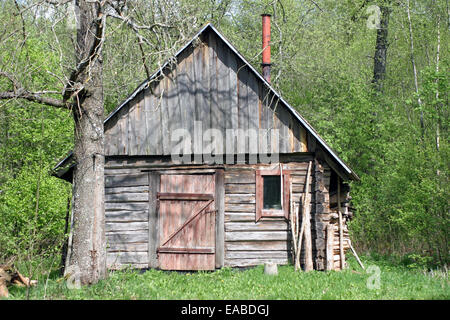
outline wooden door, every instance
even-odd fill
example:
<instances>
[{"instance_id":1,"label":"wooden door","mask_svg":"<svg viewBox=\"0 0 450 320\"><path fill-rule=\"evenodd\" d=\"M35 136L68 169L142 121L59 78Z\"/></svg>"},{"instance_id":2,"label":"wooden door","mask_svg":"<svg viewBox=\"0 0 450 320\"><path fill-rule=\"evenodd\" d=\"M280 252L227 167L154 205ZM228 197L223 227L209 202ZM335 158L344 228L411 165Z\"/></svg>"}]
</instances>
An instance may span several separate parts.
<instances>
[{"instance_id":1,"label":"wooden door","mask_svg":"<svg viewBox=\"0 0 450 320\"><path fill-rule=\"evenodd\" d=\"M157 195L159 202L159 242L158 255L160 268L164 270L214 270L215 266L215 204L214 200L215 188L214 174L204 175L172 174L174 175L160 175L160 191Z\"/></svg>"}]
</instances>

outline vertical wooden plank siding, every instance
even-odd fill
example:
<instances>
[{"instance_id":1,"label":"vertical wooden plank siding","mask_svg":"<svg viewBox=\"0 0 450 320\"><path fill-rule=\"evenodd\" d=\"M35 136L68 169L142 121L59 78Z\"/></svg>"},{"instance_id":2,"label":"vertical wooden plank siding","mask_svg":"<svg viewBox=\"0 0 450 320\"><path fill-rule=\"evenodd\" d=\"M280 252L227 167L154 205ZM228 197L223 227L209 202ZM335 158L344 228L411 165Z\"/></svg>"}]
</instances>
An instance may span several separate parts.
<instances>
[{"instance_id":1,"label":"vertical wooden plank siding","mask_svg":"<svg viewBox=\"0 0 450 320\"><path fill-rule=\"evenodd\" d=\"M244 68L247 70L248 78L247 89L248 87L248 94L247 98L248 106L247 105L248 111L248 130L252 129L257 136L253 138L257 140L249 144L249 150L248 150L250 154L257 154L259 149L259 134L258 129L261 127L259 126L260 120L260 105L258 95L258 82L254 74L250 72L248 68Z\"/></svg>"},{"instance_id":2,"label":"vertical wooden plank siding","mask_svg":"<svg viewBox=\"0 0 450 320\"><path fill-rule=\"evenodd\" d=\"M234 137L234 152L243 152L253 154L279 151L281 153L314 151L308 149L307 133L281 101L269 90L225 43L210 32L201 37L200 43L187 48L177 57L178 61L150 84L153 94L149 88L138 94L121 109L108 123L105 138L107 155L170 155L173 146L179 142L171 142L172 134L176 129L183 128L189 132L191 139L202 140L202 133L211 128L219 130L224 140L222 145L216 145L215 155L225 152L220 147L225 147L227 129L242 129L237 137ZM255 143L248 143L248 129L257 135ZM190 150L200 155L207 142L199 144L199 150ZM278 129L279 135L276 140L272 141L273 129ZM194 121L201 123L201 128L194 129Z\"/></svg>"},{"instance_id":3,"label":"vertical wooden plank siding","mask_svg":"<svg viewBox=\"0 0 450 320\"><path fill-rule=\"evenodd\" d=\"M214 198L215 192L214 185L214 175L161 175L161 194L174 196L167 198L159 197L160 209L159 213L160 221L160 244L158 249L159 255L159 268L166 270L213 270L215 266L215 219ZM204 194L209 195L211 199L202 199L193 197L189 200L181 198L181 192L199 196Z\"/></svg>"},{"instance_id":4,"label":"vertical wooden plank siding","mask_svg":"<svg viewBox=\"0 0 450 320\"><path fill-rule=\"evenodd\" d=\"M119 111L117 125L119 129L118 130L118 135L120 138L118 142L118 155L127 155L128 153L128 112L129 104L125 106Z\"/></svg>"},{"instance_id":5,"label":"vertical wooden plank siding","mask_svg":"<svg viewBox=\"0 0 450 320\"><path fill-rule=\"evenodd\" d=\"M161 115L162 149L162 154L166 155L170 154L170 138L169 123L173 120L169 118L169 111L168 100L167 98L168 94L167 90L169 86L168 83L169 79L165 76L159 83L160 89L159 93L160 101Z\"/></svg>"},{"instance_id":6,"label":"vertical wooden plank siding","mask_svg":"<svg viewBox=\"0 0 450 320\"><path fill-rule=\"evenodd\" d=\"M227 129L235 129L239 128L238 111L238 93L239 87L238 83L239 81L237 72L238 67L237 56L231 53L227 47L227 54L229 65L228 63L229 77L229 101L228 112L231 118L230 123ZM234 150L236 151L236 147Z\"/></svg>"},{"instance_id":7,"label":"vertical wooden plank siding","mask_svg":"<svg viewBox=\"0 0 450 320\"><path fill-rule=\"evenodd\" d=\"M247 134L238 136L237 141L237 153L248 153L249 149L249 138L247 132L249 125L249 116L248 97L249 93L248 86L248 72L246 68L241 64L238 65L238 122L238 128L242 129L242 132Z\"/></svg>"},{"instance_id":8,"label":"vertical wooden plank siding","mask_svg":"<svg viewBox=\"0 0 450 320\"><path fill-rule=\"evenodd\" d=\"M220 268L224 266L225 243L224 226L225 204L225 199L224 176L224 170L218 169L215 174L215 201L216 215L215 228L216 232L215 247L215 267Z\"/></svg>"},{"instance_id":9,"label":"vertical wooden plank siding","mask_svg":"<svg viewBox=\"0 0 450 320\"><path fill-rule=\"evenodd\" d=\"M231 119L230 98L229 91L230 93L229 70L229 60L224 43L220 42L217 42L217 84L218 104L217 117L214 128L220 130L222 137L226 137L226 129L231 127ZM224 149L224 145L217 149L217 153L222 155L225 151Z\"/></svg>"},{"instance_id":10,"label":"vertical wooden plank siding","mask_svg":"<svg viewBox=\"0 0 450 320\"><path fill-rule=\"evenodd\" d=\"M159 267L157 254L156 250L159 243L159 233L158 212L159 208L158 205L157 194L160 190L160 175L157 173L149 173L149 219L148 223L149 227L149 235L148 252L149 262L148 264L150 268L155 268Z\"/></svg>"},{"instance_id":11,"label":"vertical wooden plank siding","mask_svg":"<svg viewBox=\"0 0 450 320\"><path fill-rule=\"evenodd\" d=\"M217 46L216 37L211 33L209 33L209 39L208 37L209 45L209 68L210 72L209 77L210 90L209 94L210 114L210 128L219 129L219 125L221 120L220 115L218 101L219 97L218 90L218 74L219 70L218 63L217 50L218 50Z\"/></svg>"}]
</instances>

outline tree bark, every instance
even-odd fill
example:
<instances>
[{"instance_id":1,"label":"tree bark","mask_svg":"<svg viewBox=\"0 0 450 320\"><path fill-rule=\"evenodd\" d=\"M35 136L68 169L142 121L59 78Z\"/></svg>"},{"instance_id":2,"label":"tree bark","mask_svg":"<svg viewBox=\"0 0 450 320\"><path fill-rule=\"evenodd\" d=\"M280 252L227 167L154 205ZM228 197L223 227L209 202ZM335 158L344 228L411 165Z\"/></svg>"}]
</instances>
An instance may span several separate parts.
<instances>
[{"instance_id":1,"label":"tree bark","mask_svg":"<svg viewBox=\"0 0 450 320\"><path fill-rule=\"evenodd\" d=\"M380 9L381 13L380 22L380 27L377 31L377 35L375 48L374 59L374 65L373 78L372 83L374 84L376 91L382 91L383 85L383 80L385 79L386 69L386 61L388 45L388 28L390 12L390 8L387 6L382 6Z\"/></svg>"},{"instance_id":2,"label":"tree bark","mask_svg":"<svg viewBox=\"0 0 450 320\"><path fill-rule=\"evenodd\" d=\"M103 120L104 116L101 51L102 40L98 38L102 33L102 8L99 2L93 3L80 0L75 2L79 12L79 24L77 32L77 52L78 66L83 66L75 72L77 76L72 79L78 86L82 85L83 89L76 94L73 110L75 125L75 142L73 154L76 165L73 178L73 213L74 217L73 232L73 242L69 265L78 267L79 274L74 276L79 277L81 284L92 284L106 277L106 251L104 205L104 135ZM83 65L82 61L90 61Z\"/></svg>"}]
</instances>

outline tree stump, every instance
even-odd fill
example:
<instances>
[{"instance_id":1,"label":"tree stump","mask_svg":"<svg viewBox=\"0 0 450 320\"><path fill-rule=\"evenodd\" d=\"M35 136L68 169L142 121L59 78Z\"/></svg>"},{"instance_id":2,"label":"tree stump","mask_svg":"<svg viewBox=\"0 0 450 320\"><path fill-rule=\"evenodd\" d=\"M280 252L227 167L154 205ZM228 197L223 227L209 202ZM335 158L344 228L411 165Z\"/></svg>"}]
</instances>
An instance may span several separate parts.
<instances>
[{"instance_id":1,"label":"tree stump","mask_svg":"<svg viewBox=\"0 0 450 320\"><path fill-rule=\"evenodd\" d=\"M264 268L264 273L268 275L276 275L278 274L277 265L278 264L272 263L265 263Z\"/></svg>"}]
</instances>

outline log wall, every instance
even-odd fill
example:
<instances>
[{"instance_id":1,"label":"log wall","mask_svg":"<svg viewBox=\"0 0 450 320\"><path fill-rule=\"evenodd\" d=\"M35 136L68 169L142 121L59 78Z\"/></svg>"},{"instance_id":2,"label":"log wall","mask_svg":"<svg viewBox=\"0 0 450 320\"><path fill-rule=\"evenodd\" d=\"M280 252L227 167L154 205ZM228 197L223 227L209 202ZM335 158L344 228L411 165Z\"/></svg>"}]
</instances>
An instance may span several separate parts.
<instances>
[{"instance_id":1,"label":"log wall","mask_svg":"<svg viewBox=\"0 0 450 320\"><path fill-rule=\"evenodd\" d=\"M163 159L137 158L110 158L105 164L105 207L108 269L117 269L127 265L137 268L157 267L156 256L152 257L155 239L149 229L149 200L154 207L151 197L152 192L149 172L141 172L145 170L164 173L175 169ZM255 220L256 210L255 195L256 189L255 170L265 168L270 169L279 168L279 164L261 165L236 164L223 166L224 212L223 218L224 242L222 253L221 263L215 266L247 267L270 262L287 264L292 262L291 252L292 248L290 225L284 218L271 218L263 217L257 224ZM306 174L308 161L313 160L313 177L310 188L311 192L311 216L314 268L320 270L327 269L327 261L332 257L334 269L339 269L339 234L336 211L334 205L330 208L329 190L331 169L326 164L310 156L303 155L301 161L283 163L282 170L290 170L293 187L293 201L298 202L305 188ZM332 250L327 250L327 225L330 225L334 233ZM201 173L212 172L217 169L206 166L197 166L188 171ZM344 249L348 249L348 230L345 224L344 235ZM348 215L348 209L343 201L342 206L345 220ZM188 169L178 168L176 172L184 172ZM301 265L304 264L302 253Z\"/></svg>"},{"instance_id":2,"label":"log wall","mask_svg":"<svg viewBox=\"0 0 450 320\"><path fill-rule=\"evenodd\" d=\"M269 169L279 168L278 164L267 165L227 166L225 172L225 266L242 267L258 265L267 262L273 262L279 264L287 264L291 262L291 233L288 221L283 218L272 218L264 217L256 223L255 186L255 170L265 168ZM297 163L284 163L282 170L290 170L293 184L293 193L294 201L299 201L301 195L304 191L308 161ZM314 216L314 205L312 205L312 216ZM313 203L316 195L312 194Z\"/></svg>"}]
</instances>

